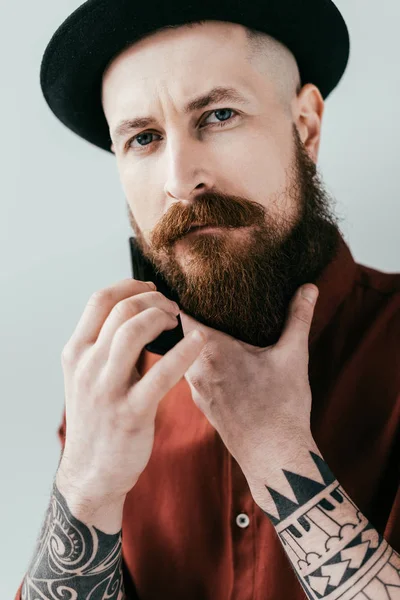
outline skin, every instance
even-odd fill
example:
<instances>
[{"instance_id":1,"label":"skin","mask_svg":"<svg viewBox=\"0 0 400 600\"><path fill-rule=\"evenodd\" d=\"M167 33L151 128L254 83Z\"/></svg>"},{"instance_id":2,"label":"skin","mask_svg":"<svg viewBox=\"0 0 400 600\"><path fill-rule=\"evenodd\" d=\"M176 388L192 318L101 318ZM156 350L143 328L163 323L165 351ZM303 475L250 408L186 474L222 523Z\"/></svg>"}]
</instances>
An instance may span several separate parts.
<instances>
[{"instance_id":1,"label":"skin","mask_svg":"<svg viewBox=\"0 0 400 600\"><path fill-rule=\"evenodd\" d=\"M108 66L103 76L102 99L120 179L127 200L129 219L142 251L160 271L177 294L181 308L200 322L254 345L265 346L276 342L283 328L289 303L300 285L315 281L335 253L338 228L326 193L316 171L324 103L318 88L309 82L301 88L296 62L290 52L280 44L260 41L257 45L250 45L243 26L229 22L207 21L201 24L157 31L124 50ZM246 95L249 104L243 105L233 101L221 101L186 116L182 110L187 101L215 86L233 86ZM153 114L158 122L116 138L116 127L121 120ZM198 221L226 226L206 233L185 235L191 226ZM224 128L217 126L222 121L227 122Z\"/></svg>"}]
</instances>

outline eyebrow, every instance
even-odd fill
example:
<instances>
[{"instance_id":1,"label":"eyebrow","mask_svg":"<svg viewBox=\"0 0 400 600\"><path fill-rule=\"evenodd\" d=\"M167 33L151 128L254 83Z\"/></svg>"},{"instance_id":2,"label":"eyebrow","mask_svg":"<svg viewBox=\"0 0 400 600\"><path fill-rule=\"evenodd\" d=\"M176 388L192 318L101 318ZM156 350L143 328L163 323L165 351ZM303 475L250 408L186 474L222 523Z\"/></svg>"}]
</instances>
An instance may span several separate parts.
<instances>
[{"instance_id":1,"label":"eyebrow","mask_svg":"<svg viewBox=\"0 0 400 600\"><path fill-rule=\"evenodd\" d=\"M232 101L241 104L249 104L249 100L237 90L232 87L223 87L219 86L213 88L209 91L189 101L184 108L183 113L186 115L198 110L202 109L212 104L223 101ZM116 127L113 134L114 139L117 140L136 129L147 127L158 120L154 117L148 116L146 117L139 117L132 119L127 119L120 122Z\"/></svg>"}]
</instances>

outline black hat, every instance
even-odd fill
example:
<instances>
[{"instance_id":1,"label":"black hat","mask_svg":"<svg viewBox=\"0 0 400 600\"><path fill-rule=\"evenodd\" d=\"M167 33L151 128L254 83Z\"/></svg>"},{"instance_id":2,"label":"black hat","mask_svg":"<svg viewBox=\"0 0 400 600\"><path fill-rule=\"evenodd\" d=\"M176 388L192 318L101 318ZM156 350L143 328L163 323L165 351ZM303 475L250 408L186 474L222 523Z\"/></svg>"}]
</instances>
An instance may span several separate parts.
<instances>
[{"instance_id":1,"label":"black hat","mask_svg":"<svg viewBox=\"0 0 400 600\"><path fill-rule=\"evenodd\" d=\"M45 51L41 65L40 78L42 91L49 106L58 119L78 135L101 148L111 152L111 140L108 126L101 104L102 75L111 60L125 48L148 34L168 25L178 25L199 20L215 20L233 22L268 34L287 46L297 61L302 84L311 83L316 84L324 100L340 81L348 62L350 45L348 29L340 12L331 0L145 0L140 2L132 0L87 0L64 21L53 35Z\"/></svg>"}]
</instances>

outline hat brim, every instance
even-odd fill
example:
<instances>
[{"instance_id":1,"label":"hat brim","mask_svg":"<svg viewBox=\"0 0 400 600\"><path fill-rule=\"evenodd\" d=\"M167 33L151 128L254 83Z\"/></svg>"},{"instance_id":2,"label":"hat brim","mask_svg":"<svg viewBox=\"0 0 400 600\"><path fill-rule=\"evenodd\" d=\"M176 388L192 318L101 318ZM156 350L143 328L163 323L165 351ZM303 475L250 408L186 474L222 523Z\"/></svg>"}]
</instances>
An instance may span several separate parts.
<instances>
[{"instance_id":1,"label":"hat brim","mask_svg":"<svg viewBox=\"0 0 400 600\"><path fill-rule=\"evenodd\" d=\"M55 32L45 50L40 68L40 81L43 94L50 108L57 118L71 130L94 145L110 152L112 143L107 122L101 104L102 75L111 60L125 48L149 33L167 25L179 25L189 21L214 20L234 22L270 35L285 44L296 58L303 85L310 83L316 84L324 100L338 84L346 68L349 59L350 43L348 29L340 12L331 0L265 0L255 3L244 0L199 0L197 4L185 3L181 0L144 2L134 2L130 0L88 0L72 13Z\"/></svg>"}]
</instances>

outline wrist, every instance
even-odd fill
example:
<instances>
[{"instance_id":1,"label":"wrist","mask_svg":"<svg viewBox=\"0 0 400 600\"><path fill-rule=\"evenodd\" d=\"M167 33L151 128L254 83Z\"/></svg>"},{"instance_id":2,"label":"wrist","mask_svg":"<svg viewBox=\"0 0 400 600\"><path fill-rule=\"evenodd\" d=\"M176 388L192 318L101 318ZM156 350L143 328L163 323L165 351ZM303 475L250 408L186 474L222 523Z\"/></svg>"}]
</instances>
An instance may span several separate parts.
<instances>
[{"instance_id":1,"label":"wrist","mask_svg":"<svg viewBox=\"0 0 400 600\"><path fill-rule=\"evenodd\" d=\"M246 474L252 477L260 476L263 478L270 472L280 471L291 467L298 464L298 460L306 453L308 457L308 451L319 452L318 448L310 431L306 431L295 426L291 426L286 429L285 434L276 431L273 435L265 436L262 442L258 441L256 445L246 450L246 460L243 460L243 467L245 467Z\"/></svg>"},{"instance_id":2,"label":"wrist","mask_svg":"<svg viewBox=\"0 0 400 600\"><path fill-rule=\"evenodd\" d=\"M292 440L280 443L280 451L270 446L265 448L262 453L263 459L259 453L256 460L251 462L249 469L244 473L254 499L260 507L269 496L266 492L266 488L269 487L279 491L285 490L287 483L284 471L298 473L310 478L318 478L318 471L311 457L311 452L321 457L321 453L311 435L299 438L295 434Z\"/></svg>"},{"instance_id":3,"label":"wrist","mask_svg":"<svg viewBox=\"0 0 400 600\"><path fill-rule=\"evenodd\" d=\"M62 487L68 494L70 498L74 498L78 502L100 507L106 504L115 504L124 503L127 494L124 490L116 489L115 483L112 478L103 476L105 475L97 469L86 469L71 463L64 455L59 465L56 476L55 482ZM131 487L135 485L135 481Z\"/></svg>"},{"instance_id":4,"label":"wrist","mask_svg":"<svg viewBox=\"0 0 400 600\"><path fill-rule=\"evenodd\" d=\"M95 495L90 490L80 486L74 485L63 475L62 471L58 470L53 487L53 492L58 502L66 504L71 516L88 526L93 526L105 533L111 534L119 532L122 527L123 509L126 496L115 496L112 494Z\"/></svg>"}]
</instances>

